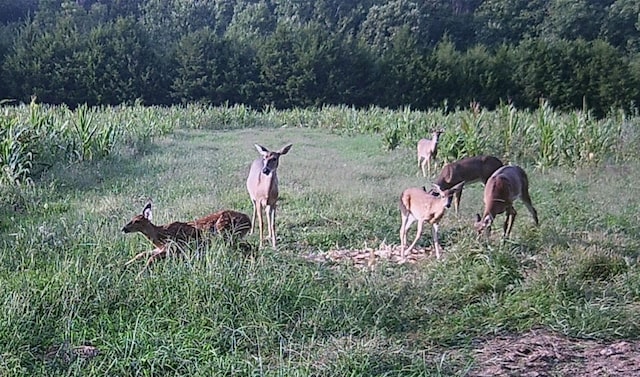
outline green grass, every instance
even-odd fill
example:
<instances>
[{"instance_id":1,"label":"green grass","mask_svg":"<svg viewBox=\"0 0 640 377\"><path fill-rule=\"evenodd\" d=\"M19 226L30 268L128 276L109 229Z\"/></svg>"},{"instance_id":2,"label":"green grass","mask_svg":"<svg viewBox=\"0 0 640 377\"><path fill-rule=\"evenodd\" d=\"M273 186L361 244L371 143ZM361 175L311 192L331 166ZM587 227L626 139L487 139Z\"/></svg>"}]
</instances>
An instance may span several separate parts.
<instances>
[{"instance_id":1,"label":"green grass","mask_svg":"<svg viewBox=\"0 0 640 377\"><path fill-rule=\"evenodd\" d=\"M338 248L354 248L399 243L398 197L405 187L429 184L420 176L413 146L402 146L389 151L382 136L303 128L290 121L289 127L234 128L225 132L204 127L182 127L146 142L144 149L124 148L97 161L60 162L44 172L31 186L2 186L0 232L0 376L194 375L335 376L384 375L389 376L464 375L474 366L473 343L495 334L545 327L573 336L605 340L640 337L638 252L640 246L638 162L582 168L524 166L529 173L532 199L542 222L536 229L525 207L519 204L511 241L500 242L501 215L491 241L477 241L471 227L475 213L482 211L482 188L478 183L465 189L458 218L451 210L442 221L441 238L446 258L413 265L378 264L374 270L360 270L350 265L308 262L303 255ZM185 259L171 258L158 262L136 280L143 262L124 268L124 263L136 253L151 247L141 235L122 234L120 228L152 198L155 224L192 219L225 207L252 213L245 182L251 160L258 157L254 142L275 149L293 142L293 149L279 161L281 196L277 213L278 251L266 248L249 257L214 242L206 250L192 251ZM54 347L66 344L67 348L89 344L101 352L93 359L65 359L64 347L56 356L44 356ZM419 244L431 245L428 228ZM248 241L258 244L255 234Z\"/></svg>"}]
</instances>

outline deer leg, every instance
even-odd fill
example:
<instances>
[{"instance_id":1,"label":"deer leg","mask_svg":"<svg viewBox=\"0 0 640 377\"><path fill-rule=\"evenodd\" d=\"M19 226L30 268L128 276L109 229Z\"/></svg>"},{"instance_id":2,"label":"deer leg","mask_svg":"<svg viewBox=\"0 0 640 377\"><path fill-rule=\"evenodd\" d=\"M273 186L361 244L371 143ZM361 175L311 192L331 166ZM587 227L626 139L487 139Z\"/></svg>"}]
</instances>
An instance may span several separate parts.
<instances>
[{"instance_id":1,"label":"deer leg","mask_svg":"<svg viewBox=\"0 0 640 377\"><path fill-rule=\"evenodd\" d=\"M263 244L263 228L262 211L262 207L263 206L259 205L256 212L257 213L257 217L259 232L259 248L262 248Z\"/></svg>"},{"instance_id":2,"label":"deer leg","mask_svg":"<svg viewBox=\"0 0 640 377\"><path fill-rule=\"evenodd\" d=\"M425 164L426 166L427 160L427 159L423 157L420 166L422 171L423 177L426 177Z\"/></svg>"},{"instance_id":3,"label":"deer leg","mask_svg":"<svg viewBox=\"0 0 640 377\"><path fill-rule=\"evenodd\" d=\"M253 209L251 222L251 226L249 234L253 234L254 230L255 218L256 220L257 205L256 200L252 200L253 205Z\"/></svg>"},{"instance_id":4,"label":"deer leg","mask_svg":"<svg viewBox=\"0 0 640 377\"><path fill-rule=\"evenodd\" d=\"M436 258L440 260L440 247L438 235L438 224L433 222L432 227L432 234L434 245L434 246L436 253Z\"/></svg>"},{"instance_id":5,"label":"deer leg","mask_svg":"<svg viewBox=\"0 0 640 377\"><path fill-rule=\"evenodd\" d=\"M272 204L274 205L267 205L266 208L267 219L268 227L268 231L269 237L271 240L272 245L273 249L276 249L276 241L275 224L276 204Z\"/></svg>"},{"instance_id":6,"label":"deer leg","mask_svg":"<svg viewBox=\"0 0 640 377\"><path fill-rule=\"evenodd\" d=\"M511 232L512 227L517 213L514 208L511 206L509 207L508 207L506 211L507 217L504 226L504 232L503 236L504 238L508 238Z\"/></svg>"},{"instance_id":7,"label":"deer leg","mask_svg":"<svg viewBox=\"0 0 640 377\"><path fill-rule=\"evenodd\" d=\"M407 221L405 216L401 214L401 226L399 232L401 248L401 256L403 256L406 242L405 226L406 222Z\"/></svg>"},{"instance_id":8,"label":"deer leg","mask_svg":"<svg viewBox=\"0 0 640 377\"><path fill-rule=\"evenodd\" d=\"M459 211L459 205L461 198L462 190L460 190L456 192L455 191L453 199L454 203L454 207L456 216L458 215Z\"/></svg>"},{"instance_id":9,"label":"deer leg","mask_svg":"<svg viewBox=\"0 0 640 377\"><path fill-rule=\"evenodd\" d=\"M136 255L131 259L125 263L125 266L127 266L136 261L154 252L157 249L153 249L153 250L139 253Z\"/></svg>"},{"instance_id":10,"label":"deer leg","mask_svg":"<svg viewBox=\"0 0 640 377\"><path fill-rule=\"evenodd\" d=\"M405 259L404 258L405 250L407 242L407 234L408 230L412 224L416 219L409 213L405 214L407 215L402 214L401 217L400 239L401 243L401 258Z\"/></svg>"},{"instance_id":11,"label":"deer leg","mask_svg":"<svg viewBox=\"0 0 640 377\"><path fill-rule=\"evenodd\" d=\"M417 231L416 236L414 240L410 246L408 248L406 252L407 252L411 251L419 239L421 235L422 231L423 225L424 220L418 220ZM403 258L404 260L404 256L403 254Z\"/></svg>"},{"instance_id":12,"label":"deer leg","mask_svg":"<svg viewBox=\"0 0 640 377\"><path fill-rule=\"evenodd\" d=\"M533 206L528 191L524 191L521 198L523 202L533 218L535 225L538 226L539 222L537 212L535 208Z\"/></svg>"}]
</instances>

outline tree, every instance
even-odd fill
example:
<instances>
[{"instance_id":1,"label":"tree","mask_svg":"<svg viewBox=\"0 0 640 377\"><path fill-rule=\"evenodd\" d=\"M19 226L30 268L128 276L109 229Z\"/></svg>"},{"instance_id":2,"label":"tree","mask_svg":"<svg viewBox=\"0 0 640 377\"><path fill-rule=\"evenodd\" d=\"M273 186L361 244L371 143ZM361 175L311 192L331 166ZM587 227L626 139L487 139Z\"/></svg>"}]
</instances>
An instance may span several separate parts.
<instances>
[{"instance_id":1,"label":"tree","mask_svg":"<svg viewBox=\"0 0 640 377\"><path fill-rule=\"evenodd\" d=\"M616 47L624 48L631 53L640 52L640 3L636 0L616 0L609 8L604 18L600 32L600 36L605 39L612 45Z\"/></svg>"},{"instance_id":2,"label":"tree","mask_svg":"<svg viewBox=\"0 0 640 377\"><path fill-rule=\"evenodd\" d=\"M517 43L527 37L536 37L539 33L539 26L543 21L546 15L546 5L549 0L485 0L478 8L475 14L478 38L478 42L484 44L491 46L498 45L502 43Z\"/></svg>"},{"instance_id":3,"label":"tree","mask_svg":"<svg viewBox=\"0 0 640 377\"><path fill-rule=\"evenodd\" d=\"M547 7L547 15L541 25L542 35L549 38L566 39L572 40L580 38L587 40L592 40L597 37L599 26L603 13L603 9L592 4L587 0L551 0Z\"/></svg>"},{"instance_id":4,"label":"tree","mask_svg":"<svg viewBox=\"0 0 640 377\"><path fill-rule=\"evenodd\" d=\"M201 101L218 105L224 103L252 103L255 99L252 93L257 81L257 70L254 57L250 49L246 49L239 45L216 35L214 31L207 27L183 36L178 44L174 55L175 67L174 79L172 85L172 96L183 103L195 101Z\"/></svg>"},{"instance_id":5,"label":"tree","mask_svg":"<svg viewBox=\"0 0 640 377\"><path fill-rule=\"evenodd\" d=\"M375 5L370 8L366 18L362 24L359 33L359 38L378 51L384 51L392 47L392 41L400 31L407 30L417 38L415 39L427 43L428 39L425 32L423 23L424 23L418 4L409 0L394 0L380 5Z\"/></svg>"},{"instance_id":6,"label":"tree","mask_svg":"<svg viewBox=\"0 0 640 377\"><path fill-rule=\"evenodd\" d=\"M620 52L606 42L599 40L588 42L583 40L571 41L563 40L549 41L538 39L524 41L517 47L517 57L514 72L514 80L521 89L522 99L526 106L535 107L541 97L560 108L582 108L584 101L597 115L603 115L611 107L627 106L626 101L634 95L629 89L635 87L628 65ZM629 80L632 85L628 85Z\"/></svg>"}]
</instances>

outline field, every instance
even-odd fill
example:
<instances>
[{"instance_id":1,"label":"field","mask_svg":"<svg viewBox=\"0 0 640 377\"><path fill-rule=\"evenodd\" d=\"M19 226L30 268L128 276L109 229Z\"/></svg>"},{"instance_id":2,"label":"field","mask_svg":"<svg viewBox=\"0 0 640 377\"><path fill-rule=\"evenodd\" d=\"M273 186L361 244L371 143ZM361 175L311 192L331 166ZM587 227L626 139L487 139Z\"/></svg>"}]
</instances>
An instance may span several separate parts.
<instances>
[{"instance_id":1,"label":"field","mask_svg":"<svg viewBox=\"0 0 640 377\"><path fill-rule=\"evenodd\" d=\"M241 107L64 109L32 105L3 108L0 153L3 170L0 203L0 376L161 376L259 375L264 376L385 376L546 375L632 375L640 370L640 272L637 263L640 249L639 118L616 113L600 121L584 113L558 114L544 104L538 112L524 113L507 106L492 113L473 108L455 113L340 109L253 112ZM501 215L490 240L478 240L471 227L476 213L482 210L482 185L465 187L459 217L451 210L441 223L442 260L431 255L430 228L426 228L413 263L399 264L387 253L399 244L399 196L404 188L430 184L420 175L413 145L437 123L445 128L440 158L451 160L467 154L490 152L524 167L529 174L531 195L541 221L537 228L520 202L511 240L500 239ZM245 254L213 239L209 247L191 250L186 257L161 260L137 278L144 262L123 267L134 254L152 247L140 234L122 234L121 227L153 198L155 224L190 220L225 207L251 214L245 182L250 162L258 156L254 142L275 149L293 142L293 149L281 158L279 171L281 198L277 212L278 250L269 247ZM257 235L249 235L248 242L257 246Z\"/></svg>"}]
</instances>

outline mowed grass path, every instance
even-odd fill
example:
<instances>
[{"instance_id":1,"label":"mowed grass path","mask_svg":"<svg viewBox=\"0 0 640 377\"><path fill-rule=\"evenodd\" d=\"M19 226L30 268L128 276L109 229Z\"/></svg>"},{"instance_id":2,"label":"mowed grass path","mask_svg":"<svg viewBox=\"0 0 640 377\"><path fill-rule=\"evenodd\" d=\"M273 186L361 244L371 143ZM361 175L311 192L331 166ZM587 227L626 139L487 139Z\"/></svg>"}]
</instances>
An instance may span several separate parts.
<instances>
[{"instance_id":1,"label":"mowed grass path","mask_svg":"<svg viewBox=\"0 0 640 377\"><path fill-rule=\"evenodd\" d=\"M538 170L528 166L532 198L542 224L535 228L526 209L520 204L511 240L501 243L499 237L504 216L499 217L490 242L477 241L471 227L476 212L482 211L482 185L476 184L465 189L458 218L451 210L442 222L441 238L446 258L403 266L382 262L372 270L306 261L304 255L340 248L374 247L380 243L397 244L399 223L398 199L403 188L430 184L420 176L414 149L387 151L375 136L348 136L301 128L283 128L217 132L180 130L156 142L145 154L133 155L124 151L117 156L91 165L57 166L32 189L2 201L8 218L2 220L2 250L0 254L0 375L154 376L159 375L315 375L463 375L474 368L473 345L496 334L544 327L572 336L600 339L638 338L640 275L637 264L640 241L638 165L601 167L571 171L560 169ZM277 215L278 251L265 248L251 258L215 242L206 250L194 251L185 259L171 258L160 262L136 280L142 262L125 268L124 263L136 253L151 248L141 235L123 235L119 229L152 197L155 224L192 219L225 207L252 214L245 183L250 162L259 155L253 146L256 142L274 150L293 142L291 152L281 158L279 171L281 198ZM76 356L75 347L84 345L98 348L99 355L88 360ZM428 227L419 245L432 244ZM248 240L257 245L256 234Z\"/></svg>"}]
</instances>

